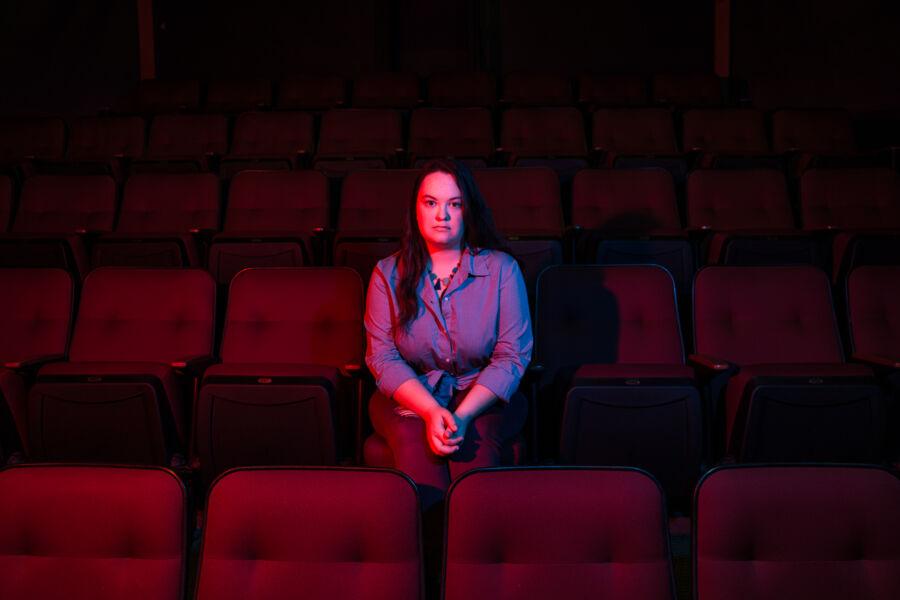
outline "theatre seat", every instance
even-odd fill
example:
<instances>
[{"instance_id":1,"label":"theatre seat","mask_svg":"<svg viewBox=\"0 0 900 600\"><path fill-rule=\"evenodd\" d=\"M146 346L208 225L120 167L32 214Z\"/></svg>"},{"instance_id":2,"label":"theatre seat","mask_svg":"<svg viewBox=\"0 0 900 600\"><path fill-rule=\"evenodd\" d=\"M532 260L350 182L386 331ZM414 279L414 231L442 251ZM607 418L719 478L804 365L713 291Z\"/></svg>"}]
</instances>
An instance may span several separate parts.
<instances>
[{"instance_id":1,"label":"theatre seat","mask_svg":"<svg viewBox=\"0 0 900 600\"><path fill-rule=\"evenodd\" d=\"M493 130L490 112L486 109L477 107L448 109L422 108L413 111L410 124L409 145L409 164L418 167L428 159L437 158L452 157L465 163L472 167L486 167L494 153Z\"/></svg>"},{"instance_id":2,"label":"theatre seat","mask_svg":"<svg viewBox=\"0 0 900 600\"><path fill-rule=\"evenodd\" d=\"M105 116L103 117L80 117L69 122L69 134L66 154L64 160L44 160L38 162L38 168L42 173L57 174L109 174L119 183L123 180L130 161L141 156L144 152L145 138L145 121L139 116Z\"/></svg>"},{"instance_id":3,"label":"theatre seat","mask_svg":"<svg viewBox=\"0 0 900 600\"><path fill-rule=\"evenodd\" d=\"M461 476L451 487L448 495L443 596L447 600L469 599L475 589L481 597L534 600L556 597L621 599L674 600L675 594L666 529L666 512L660 487L645 473L634 469L571 468L478 469Z\"/></svg>"},{"instance_id":4,"label":"theatre seat","mask_svg":"<svg viewBox=\"0 0 900 600\"><path fill-rule=\"evenodd\" d=\"M783 158L771 153L766 135L763 112L755 109L700 109L686 111L683 115L683 146L686 151L697 153L696 165L703 168L772 168L783 170Z\"/></svg>"},{"instance_id":5,"label":"theatre seat","mask_svg":"<svg viewBox=\"0 0 900 600\"><path fill-rule=\"evenodd\" d=\"M0 333L0 428L0 458L19 452L28 455L27 412L27 388L38 368L49 362L65 358L72 318L74 293L72 278L66 271L59 269L0 269Z\"/></svg>"},{"instance_id":6,"label":"theatre seat","mask_svg":"<svg viewBox=\"0 0 900 600\"><path fill-rule=\"evenodd\" d=\"M570 182L578 170L587 166L587 153L583 117L577 109L572 107L549 107L545 108L513 108L503 112L501 127L501 150L507 166L547 166L555 170L563 182Z\"/></svg>"},{"instance_id":7,"label":"theatre seat","mask_svg":"<svg viewBox=\"0 0 900 600\"><path fill-rule=\"evenodd\" d=\"M748 465L719 468L707 474L698 486L695 496L693 554L694 592L697 600L724 600L758 598L815 598L823 600L864 597L873 600L887 600L900 596L900 511L900 482L895 474L875 467L798 465L792 466Z\"/></svg>"},{"instance_id":8,"label":"theatre seat","mask_svg":"<svg viewBox=\"0 0 900 600\"><path fill-rule=\"evenodd\" d=\"M0 596L6 600L91 598L98 600L181 600L185 590L187 535L187 501L185 489L174 473L163 469L34 464L10 467L0 471Z\"/></svg>"},{"instance_id":9,"label":"theatre seat","mask_svg":"<svg viewBox=\"0 0 900 600\"><path fill-rule=\"evenodd\" d=\"M698 364L715 365L710 372L711 420L726 444L727 453L744 462L827 461L869 462L881 460L885 428L883 395L869 367L844 362L828 281L823 271L807 266L790 267L708 267L699 272L694 283L694 335L696 351L704 359Z\"/></svg>"},{"instance_id":10,"label":"theatre seat","mask_svg":"<svg viewBox=\"0 0 900 600\"><path fill-rule=\"evenodd\" d=\"M68 362L47 364L39 372L28 399L28 421L32 455L42 461L114 462L132 464L182 465L187 441L188 412L195 383L212 354L214 330L215 285L206 271L186 269L107 268L95 269L84 281Z\"/></svg>"},{"instance_id":11,"label":"theatre seat","mask_svg":"<svg viewBox=\"0 0 900 600\"><path fill-rule=\"evenodd\" d=\"M228 125L225 115L180 114L154 116L150 129L148 145L143 158L132 164L132 172L162 172L177 173L214 171L217 167L217 159L228 152Z\"/></svg>"},{"instance_id":12,"label":"theatre seat","mask_svg":"<svg viewBox=\"0 0 900 600\"><path fill-rule=\"evenodd\" d=\"M198 110L200 103L200 85L198 81L190 80L173 80L145 79L140 82L137 92L137 110L142 113L159 114Z\"/></svg>"},{"instance_id":13,"label":"theatre seat","mask_svg":"<svg viewBox=\"0 0 900 600\"><path fill-rule=\"evenodd\" d=\"M496 79L492 74L484 72L447 72L432 74L428 80L428 99L431 105L437 107L493 107L496 102Z\"/></svg>"},{"instance_id":14,"label":"theatre seat","mask_svg":"<svg viewBox=\"0 0 900 600\"><path fill-rule=\"evenodd\" d=\"M417 600L423 598L421 525L415 484L397 471L359 469L270 468L236 469L220 477L209 492L195 596L196 600L272 600L295 597L298 593L311 600L371 600L391 598Z\"/></svg>"},{"instance_id":15,"label":"theatre seat","mask_svg":"<svg viewBox=\"0 0 900 600\"><path fill-rule=\"evenodd\" d=\"M578 102L586 107L589 112L601 107L645 106L648 101L647 84L643 76L639 75L586 75L579 77L579 91Z\"/></svg>"},{"instance_id":16,"label":"theatre seat","mask_svg":"<svg viewBox=\"0 0 900 600\"><path fill-rule=\"evenodd\" d=\"M330 75L308 75L281 81L278 85L278 96L277 105L278 109L295 110L311 110L320 111L342 106L346 103L346 83L341 77Z\"/></svg>"},{"instance_id":17,"label":"theatre seat","mask_svg":"<svg viewBox=\"0 0 900 600\"><path fill-rule=\"evenodd\" d=\"M405 149L399 112L391 109L336 109L328 111L322 116L318 147L313 166L331 177L341 177L354 170L394 167L399 163L399 156Z\"/></svg>"},{"instance_id":18,"label":"theatre seat","mask_svg":"<svg viewBox=\"0 0 900 600\"><path fill-rule=\"evenodd\" d=\"M603 166L621 168L661 168L670 172L676 181L682 182L686 176L688 164L686 158L678 149L672 110L663 108L601 108L592 113L592 151Z\"/></svg>"},{"instance_id":19,"label":"theatre seat","mask_svg":"<svg viewBox=\"0 0 900 600\"><path fill-rule=\"evenodd\" d=\"M221 363L212 366L205 372L195 412L195 435L194 446L206 483L225 470L234 466L285 464L324 465L335 464L340 450L350 455L351 436L336 433L353 431L353 391L351 376L359 373L363 351L363 290L359 276L349 268L245 269L231 283L221 349Z\"/></svg>"},{"instance_id":20,"label":"theatre seat","mask_svg":"<svg viewBox=\"0 0 900 600\"><path fill-rule=\"evenodd\" d=\"M272 105L272 84L266 79L254 79L252 80L223 80L210 82L207 87L205 110L212 113L236 114L244 111L266 109Z\"/></svg>"},{"instance_id":21,"label":"theatre seat","mask_svg":"<svg viewBox=\"0 0 900 600\"><path fill-rule=\"evenodd\" d=\"M228 178L243 170L290 170L307 164L315 150L314 119L311 114L302 112L248 112L240 115L235 122L231 151L221 161L219 172L222 177Z\"/></svg>"}]
</instances>

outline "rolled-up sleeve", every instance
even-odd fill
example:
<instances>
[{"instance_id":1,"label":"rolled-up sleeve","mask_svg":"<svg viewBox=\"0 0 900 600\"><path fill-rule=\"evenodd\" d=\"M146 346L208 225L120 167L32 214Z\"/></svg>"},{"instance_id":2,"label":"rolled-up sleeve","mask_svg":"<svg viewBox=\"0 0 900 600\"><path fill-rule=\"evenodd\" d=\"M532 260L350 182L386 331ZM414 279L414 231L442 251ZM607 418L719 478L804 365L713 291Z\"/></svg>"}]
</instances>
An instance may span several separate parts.
<instances>
[{"instance_id":1,"label":"rolled-up sleeve","mask_svg":"<svg viewBox=\"0 0 900 600\"><path fill-rule=\"evenodd\" d=\"M485 366L475 382L488 388L499 398L507 402L516 391L530 361L533 342L527 295L523 277L519 267L515 260L504 261L500 271L498 329L496 343L490 356L489 364Z\"/></svg>"},{"instance_id":2,"label":"rolled-up sleeve","mask_svg":"<svg viewBox=\"0 0 900 600\"><path fill-rule=\"evenodd\" d=\"M393 338L394 300L388 289L384 274L376 266L369 283L364 321L367 335L366 364L374 376L378 389L387 397L392 397L397 388L406 381L417 377L416 373L399 353Z\"/></svg>"}]
</instances>

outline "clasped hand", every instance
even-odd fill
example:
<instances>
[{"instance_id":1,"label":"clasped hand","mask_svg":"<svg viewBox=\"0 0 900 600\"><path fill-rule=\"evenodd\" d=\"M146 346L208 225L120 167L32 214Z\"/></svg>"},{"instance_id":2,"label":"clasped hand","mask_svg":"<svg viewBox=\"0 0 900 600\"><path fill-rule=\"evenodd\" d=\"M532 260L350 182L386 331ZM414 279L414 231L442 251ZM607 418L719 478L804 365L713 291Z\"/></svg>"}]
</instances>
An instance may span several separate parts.
<instances>
[{"instance_id":1,"label":"clasped hand","mask_svg":"<svg viewBox=\"0 0 900 600\"><path fill-rule=\"evenodd\" d=\"M447 456L458 451L465 437L468 421L443 407L437 407L426 415L426 435L430 448L436 455Z\"/></svg>"}]
</instances>

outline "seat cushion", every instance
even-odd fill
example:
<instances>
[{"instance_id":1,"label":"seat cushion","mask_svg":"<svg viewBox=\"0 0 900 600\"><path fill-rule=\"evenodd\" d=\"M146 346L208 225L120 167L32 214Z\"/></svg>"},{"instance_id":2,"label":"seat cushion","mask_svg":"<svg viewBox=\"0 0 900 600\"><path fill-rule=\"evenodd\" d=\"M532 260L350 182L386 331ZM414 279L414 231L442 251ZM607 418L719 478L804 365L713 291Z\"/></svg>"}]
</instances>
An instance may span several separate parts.
<instances>
[{"instance_id":1,"label":"seat cushion","mask_svg":"<svg viewBox=\"0 0 900 600\"><path fill-rule=\"evenodd\" d=\"M573 379L573 385L580 385L589 384L592 380L605 379L639 379L643 378L664 379L694 379L694 369L684 365L646 364L587 364L578 368Z\"/></svg>"},{"instance_id":2,"label":"seat cushion","mask_svg":"<svg viewBox=\"0 0 900 600\"><path fill-rule=\"evenodd\" d=\"M204 384L227 378L301 378L324 379L336 388L338 384L340 374L338 369L330 366L309 364L263 363L221 363L210 366L204 373Z\"/></svg>"}]
</instances>

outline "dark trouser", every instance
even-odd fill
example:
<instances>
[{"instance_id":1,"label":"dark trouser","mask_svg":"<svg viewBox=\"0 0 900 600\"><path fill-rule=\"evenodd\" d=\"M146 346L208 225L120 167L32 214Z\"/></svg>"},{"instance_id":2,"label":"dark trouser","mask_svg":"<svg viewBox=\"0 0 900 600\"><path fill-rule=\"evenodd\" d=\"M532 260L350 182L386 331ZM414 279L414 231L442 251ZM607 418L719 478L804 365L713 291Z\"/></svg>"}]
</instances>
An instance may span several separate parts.
<instances>
[{"instance_id":1,"label":"dark trouser","mask_svg":"<svg viewBox=\"0 0 900 600\"><path fill-rule=\"evenodd\" d=\"M442 500L450 482L469 470L482 467L500 466L503 447L520 433L527 415L527 401L523 394L516 392L508 404L499 399L469 424L464 440L459 450L447 457L434 455L426 439L424 420L416 416L400 416L395 410L397 403L377 391L370 400L369 413L375 431L386 440L393 453L395 468L406 474L417 484L423 511ZM451 401L448 409L452 411L465 396L465 392L459 392Z\"/></svg>"}]
</instances>

